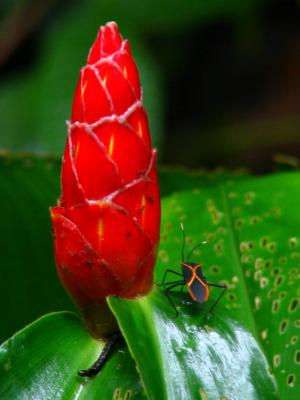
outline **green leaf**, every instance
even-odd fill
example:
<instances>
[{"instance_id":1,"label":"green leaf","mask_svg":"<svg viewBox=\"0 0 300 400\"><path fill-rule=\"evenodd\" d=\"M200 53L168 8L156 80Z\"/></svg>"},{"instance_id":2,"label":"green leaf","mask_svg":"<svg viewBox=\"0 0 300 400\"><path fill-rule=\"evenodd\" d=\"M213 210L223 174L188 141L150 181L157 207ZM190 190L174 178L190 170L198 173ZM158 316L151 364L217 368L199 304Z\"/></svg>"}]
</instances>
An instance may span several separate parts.
<instances>
[{"instance_id":1,"label":"green leaf","mask_svg":"<svg viewBox=\"0 0 300 400\"><path fill-rule=\"evenodd\" d=\"M221 302L231 311L234 318L248 328L261 343L277 381L282 399L298 399L300 387L300 357L299 353L300 327L299 311L300 307L300 237L299 233L300 219L300 175L297 171L258 178L247 178L243 180L226 182L211 188L175 193L163 199L163 209L160 246L154 281L160 282L166 269L171 268L180 273L182 238L179 223L184 221L187 238L186 255L196 245L205 239L208 243L194 250L191 260L202 263L204 274L209 282L226 283L229 288ZM217 289L211 289L211 297L215 299Z\"/></svg>"},{"instance_id":2,"label":"green leaf","mask_svg":"<svg viewBox=\"0 0 300 400\"><path fill-rule=\"evenodd\" d=\"M220 306L214 317L204 317L205 311L191 301L186 301L186 295L175 296L176 303L180 304L180 317L176 318L165 295L160 290L154 290L150 295L134 300L123 300L116 298L109 298L108 302L118 321L133 356L137 363L149 399L232 399L237 398L254 399L277 399L276 388L273 380L268 371L268 365L264 356L253 336L230 316L229 312ZM206 312L210 304L205 306Z\"/></svg>"},{"instance_id":3,"label":"green leaf","mask_svg":"<svg viewBox=\"0 0 300 400\"><path fill-rule=\"evenodd\" d=\"M282 399L298 399L300 368L299 341L300 333L299 302L300 256L299 233L300 219L299 200L300 182L299 173L293 172L260 178L254 178L244 175L235 176L222 171L215 174L197 173L175 170L170 171L162 170L160 175L163 197L161 240L155 274L155 282L160 281L167 267L180 271L182 240L179 222L184 222L187 239L185 254L194 246L204 239L209 243L194 251L191 260L202 262L205 275L212 282L227 282L229 289L215 311L216 330L220 328L217 321L225 319L224 326L233 329L229 321L233 320L250 331L260 342L277 381ZM54 159L12 155L0 157L0 191L1 228L0 232L1 254L0 279L2 283L0 294L1 316L0 333L4 338L37 316L55 309L70 309L72 305L60 285L55 272L48 207L56 202L59 191L59 176L60 162ZM219 294L214 287L211 291L212 301ZM172 319L174 311L169 304ZM178 305L184 308L179 298Z\"/></svg>"},{"instance_id":4,"label":"green leaf","mask_svg":"<svg viewBox=\"0 0 300 400\"><path fill-rule=\"evenodd\" d=\"M59 282L55 269L49 212L49 206L55 204L59 193L59 176L60 162L50 158L42 158L30 156L5 155L0 158L0 214L1 218L0 241L0 259L1 263L0 274L1 289L0 294L0 310L1 314L0 337L0 343L28 323L47 312L66 309L73 310L73 305Z\"/></svg>"},{"instance_id":5,"label":"green leaf","mask_svg":"<svg viewBox=\"0 0 300 400\"><path fill-rule=\"evenodd\" d=\"M8 154L0 155L0 215L1 219L0 240L0 252L1 256L0 281L6 283L1 287L0 296L0 311L1 315L0 334L0 342L2 342L15 332L38 317L48 312L62 310L74 310L73 305L59 282L55 269L49 212L49 207L55 204L60 192L60 176L61 160L54 158L20 154ZM218 172L211 175L205 171L196 173L182 170L169 170L164 169L159 174L162 190L165 194L184 186L189 188L208 185L230 176L234 179L239 179L243 176L238 173Z\"/></svg>"},{"instance_id":6,"label":"green leaf","mask_svg":"<svg viewBox=\"0 0 300 400\"><path fill-rule=\"evenodd\" d=\"M86 380L77 375L78 370L89 367L95 360L103 347L102 343L90 337L85 330L77 317L71 313L64 312L46 315L16 334L0 347L0 398L8 400L20 399L24 400L41 399L107 399L144 399L142 388L134 363L127 349L123 347L114 352L105 365L100 375L95 379Z\"/></svg>"}]
</instances>

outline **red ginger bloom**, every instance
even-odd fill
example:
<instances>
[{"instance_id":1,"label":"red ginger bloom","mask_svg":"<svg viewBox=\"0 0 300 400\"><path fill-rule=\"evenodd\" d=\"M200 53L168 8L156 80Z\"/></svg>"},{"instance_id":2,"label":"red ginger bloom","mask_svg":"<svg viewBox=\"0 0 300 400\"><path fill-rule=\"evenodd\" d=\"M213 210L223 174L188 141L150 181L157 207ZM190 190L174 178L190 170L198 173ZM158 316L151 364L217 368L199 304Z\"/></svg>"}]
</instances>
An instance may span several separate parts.
<instances>
[{"instance_id":1,"label":"red ginger bloom","mask_svg":"<svg viewBox=\"0 0 300 400\"><path fill-rule=\"evenodd\" d=\"M86 67L82 67L74 99L71 120L68 124L68 136L62 165L62 193L58 206L51 209L51 215L55 238L55 256L59 275L65 287L81 308L97 303L103 303L107 295L115 295L128 298L147 293L152 285L152 274L159 237L160 215L160 202L156 171L156 151L151 149L151 142L146 113L143 107L142 93L137 69L129 49L129 43L120 36L117 25L112 22L100 28L97 38L90 51Z\"/></svg>"}]
</instances>

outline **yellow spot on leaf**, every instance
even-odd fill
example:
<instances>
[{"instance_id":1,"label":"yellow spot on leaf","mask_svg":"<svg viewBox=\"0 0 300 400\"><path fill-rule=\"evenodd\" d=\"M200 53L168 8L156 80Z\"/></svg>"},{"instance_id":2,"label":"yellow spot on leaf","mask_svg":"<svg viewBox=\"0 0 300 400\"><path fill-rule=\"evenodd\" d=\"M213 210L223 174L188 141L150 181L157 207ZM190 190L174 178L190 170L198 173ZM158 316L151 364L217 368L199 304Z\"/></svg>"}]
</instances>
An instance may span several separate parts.
<instances>
[{"instance_id":1,"label":"yellow spot on leaf","mask_svg":"<svg viewBox=\"0 0 300 400\"><path fill-rule=\"evenodd\" d=\"M199 389L200 399L203 400L208 400L209 398L206 392L206 391L201 388Z\"/></svg>"},{"instance_id":2,"label":"yellow spot on leaf","mask_svg":"<svg viewBox=\"0 0 300 400\"><path fill-rule=\"evenodd\" d=\"M158 256L159 254L159 257L163 263L168 263L169 261L169 256L166 250L160 250Z\"/></svg>"},{"instance_id":3,"label":"yellow spot on leaf","mask_svg":"<svg viewBox=\"0 0 300 400\"><path fill-rule=\"evenodd\" d=\"M281 355L279 354L275 354L273 357L273 364L275 368L276 366L276 368L280 365L281 359Z\"/></svg>"},{"instance_id":4,"label":"yellow spot on leaf","mask_svg":"<svg viewBox=\"0 0 300 400\"><path fill-rule=\"evenodd\" d=\"M112 155L114 148L114 135L112 135L109 142L109 151L108 149L109 156L113 156Z\"/></svg>"},{"instance_id":5,"label":"yellow spot on leaf","mask_svg":"<svg viewBox=\"0 0 300 400\"><path fill-rule=\"evenodd\" d=\"M12 368L12 364L10 359L8 359L8 360L4 365L4 369L7 371L11 369Z\"/></svg>"},{"instance_id":6,"label":"yellow spot on leaf","mask_svg":"<svg viewBox=\"0 0 300 400\"><path fill-rule=\"evenodd\" d=\"M113 400L120 400L120 395L121 391L120 388L116 388L113 395Z\"/></svg>"},{"instance_id":7,"label":"yellow spot on leaf","mask_svg":"<svg viewBox=\"0 0 300 400\"><path fill-rule=\"evenodd\" d=\"M264 330L261 332L261 336L264 341L268 336L268 330Z\"/></svg>"},{"instance_id":8,"label":"yellow spot on leaf","mask_svg":"<svg viewBox=\"0 0 300 400\"><path fill-rule=\"evenodd\" d=\"M261 298L257 296L256 296L254 300L255 306L256 309L260 309L261 303Z\"/></svg>"}]
</instances>

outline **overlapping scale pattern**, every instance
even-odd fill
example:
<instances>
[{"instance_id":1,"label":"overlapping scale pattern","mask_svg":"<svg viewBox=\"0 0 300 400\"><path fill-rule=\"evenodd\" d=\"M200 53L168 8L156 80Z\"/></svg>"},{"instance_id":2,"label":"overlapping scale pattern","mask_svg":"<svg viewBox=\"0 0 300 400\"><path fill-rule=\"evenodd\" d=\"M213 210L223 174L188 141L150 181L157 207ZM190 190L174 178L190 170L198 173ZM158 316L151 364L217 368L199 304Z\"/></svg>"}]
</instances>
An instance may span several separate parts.
<instances>
[{"instance_id":1,"label":"overlapping scale pattern","mask_svg":"<svg viewBox=\"0 0 300 400\"><path fill-rule=\"evenodd\" d=\"M156 151L151 149L151 141L146 114L143 105L142 93L137 69L131 54L128 41L122 39L116 24L112 22L101 28L88 56L87 65L82 68L73 103L71 119L68 123L68 134L62 168L62 193L57 206L50 209L54 232L55 255L58 272L63 284L80 307L95 303L102 303L107 295L117 295L123 297L132 297L147 293L152 285L152 275L159 237L160 219L160 201L156 170Z\"/></svg>"}]
</instances>

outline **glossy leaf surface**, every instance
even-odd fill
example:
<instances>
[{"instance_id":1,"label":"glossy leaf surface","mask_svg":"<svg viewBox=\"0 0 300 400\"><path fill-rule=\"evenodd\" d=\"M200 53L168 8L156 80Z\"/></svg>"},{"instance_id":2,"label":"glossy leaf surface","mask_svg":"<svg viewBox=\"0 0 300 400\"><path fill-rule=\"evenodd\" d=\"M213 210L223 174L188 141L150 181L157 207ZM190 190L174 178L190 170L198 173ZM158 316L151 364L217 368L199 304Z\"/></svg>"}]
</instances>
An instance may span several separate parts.
<instances>
[{"instance_id":1,"label":"glossy leaf surface","mask_svg":"<svg viewBox=\"0 0 300 400\"><path fill-rule=\"evenodd\" d=\"M89 381L77 375L78 370L90 366L98 356L103 347L102 343L90 337L76 315L67 312L48 314L20 331L0 347L0 399L20 399L24 400L41 399L94 399L98 398L105 399L145 399L140 382L134 363L126 347L122 346L116 351L106 364L101 374L97 378Z\"/></svg>"},{"instance_id":2,"label":"glossy leaf surface","mask_svg":"<svg viewBox=\"0 0 300 400\"><path fill-rule=\"evenodd\" d=\"M186 295L174 296L174 301L180 305L180 315L177 319L165 295L157 289L147 296L136 300L123 301L113 297L109 299L110 306L115 315L126 338L129 348L137 363L149 399L218 399L223 398L240 399L241 393L244 399L277 399L274 382L268 371L268 364L253 335L232 319L229 312L220 306L214 316L206 316L209 304L203 309L194 303L186 300Z\"/></svg>"},{"instance_id":3,"label":"glossy leaf surface","mask_svg":"<svg viewBox=\"0 0 300 400\"><path fill-rule=\"evenodd\" d=\"M229 288L222 302L229 309L236 320L248 327L261 343L279 386L281 399L298 399L300 388L300 365L299 358L300 322L299 318L300 300L299 284L300 280L299 207L300 185L300 174L291 172L259 178L247 178L241 181L228 181L211 188L175 193L163 200L163 214L160 247L156 272L156 282L160 282L166 267L180 272L182 237L178 222L185 222L186 240L185 256L195 246L206 239L207 243L194 250L189 259L203 264L203 272L209 282L227 283ZM211 298L217 297L216 289L211 289Z\"/></svg>"}]
</instances>

